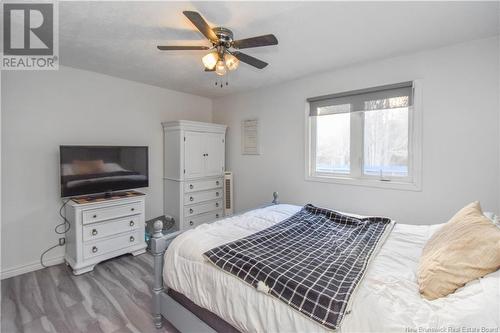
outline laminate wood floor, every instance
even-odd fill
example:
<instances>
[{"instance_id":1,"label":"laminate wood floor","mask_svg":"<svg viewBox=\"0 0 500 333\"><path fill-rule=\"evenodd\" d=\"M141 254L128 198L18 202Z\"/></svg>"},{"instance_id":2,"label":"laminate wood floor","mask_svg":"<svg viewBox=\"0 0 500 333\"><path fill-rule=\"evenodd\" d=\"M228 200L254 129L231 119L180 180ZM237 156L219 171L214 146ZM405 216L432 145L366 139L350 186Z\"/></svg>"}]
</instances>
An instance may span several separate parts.
<instances>
[{"instance_id":1,"label":"laminate wood floor","mask_svg":"<svg viewBox=\"0 0 500 333\"><path fill-rule=\"evenodd\" d=\"M1 333L33 332L37 333L42 332L73 333L83 332L96 333L123 333L127 332L150 333L179 332L165 320L163 329L157 330L154 326L151 315L151 307L153 275L153 257L147 253L136 257L126 255L96 265L94 271L75 277L70 268L63 264L28 273L1 281Z\"/></svg>"}]
</instances>

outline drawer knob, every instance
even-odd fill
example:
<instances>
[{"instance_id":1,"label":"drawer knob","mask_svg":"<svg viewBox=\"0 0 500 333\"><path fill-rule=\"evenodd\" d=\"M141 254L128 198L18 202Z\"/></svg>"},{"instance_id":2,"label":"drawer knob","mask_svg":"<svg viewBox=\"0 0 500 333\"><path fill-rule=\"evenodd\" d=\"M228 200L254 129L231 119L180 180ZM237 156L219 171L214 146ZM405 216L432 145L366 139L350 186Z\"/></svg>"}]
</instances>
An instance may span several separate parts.
<instances>
[{"instance_id":1,"label":"drawer knob","mask_svg":"<svg viewBox=\"0 0 500 333\"><path fill-rule=\"evenodd\" d=\"M190 184L189 187L191 189L195 188L194 187L193 184Z\"/></svg>"},{"instance_id":2,"label":"drawer knob","mask_svg":"<svg viewBox=\"0 0 500 333\"><path fill-rule=\"evenodd\" d=\"M134 242L135 240L136 239L132 236L130 236L130 242Z\"/></svg>"},{"instance_id":3,"label":"drawer knob","mask_svg":"<svg viewBox=\"0 0 500 333\"><path fill-rule=\"evenodd\" d=\"M135 207L134 209L132 206L131 211L135 211Z\"/></svg>"},{"instance_id":4,"label":"drawer knob","mask_svg":"<svg viewBox=\"0 0 500 333\"><path fill-rule=\"evenodd\" d=\"M98 231L95 229L92 230L92 235L94 236L98 234Z\"/></svg>"},{"instance_id":5,"label":"drawer knob","mask_svg":"<svg viewBox=\"0 0 500 333\"><path fill-rule=\"evenodd\" d=\"M193 209L191 208L189 209L189 213L193 214L191 213L193 213Z\"/></svg>"},{"instance_id":6,"label":"drawer knob","mask_svg":"<svg viewBox=\"0 0 500 333\"><path fill-rule=\"evenodd\" d=\"M219 185L219 181L216 181L216 185L218 186Z\"/></svg>"},{"instance_id":7,"label":"drawer knob","mask_svg":"<svg viewBox=\"0 0 500 333\"><path fill-rule=\"evenodd\" d=\"M93 218L97 218L97 215L95 214L94 213Z\"/></svg>"},{"instance_id":8,"label":"drawer knob","mask_svg":"<svg viewBox=\"0 0 500 333\"><path fill-rule=\"evenodd\" d=\"M216 218L219 218L219 214L216 214Z\"/></svg>"},{"instance_id":9,"label":"drawer knob","mask_svg":"<svg viewBox=\"0 0 500 333\"><path fill-rule=\"evenodd\" d=\"M190 221L189 223L192 227L194 223L193 222L193 221Z\"/></svg>"},{"instance_id":10,"label":"drawer knob","mask_svg":"<svg viewBox=\"0 0 500 333\"><path fill-rule=\"evenodd\" d=\"M134 224L134 221L130 221L129 224L130 226L134 226L135 222Z\"/></svg>"},{"instance_id":11,"label":"drawer knob","mask_svg":"<svg viewBox=\"0 0 500 333\"><path fill-rule=\"evenodd\" d=\"M95 253L98 251L98 248L95 246L92 247L92 252Z\"/></svg>"},{"instance_id":12,"label":"drawer knob","mask_svg":"<svg viewBox=\"0 0 500 333\"><path fill-rule=\"evenodd\" d=\"M219 196L219 192L217 192L215 193L217 197Z\"/></svg>"},{"instance_id":13,"label":"drawer knob","mask_svg":"<svg viewBox=\"0 0 500 333\"><path fill-rule=\"evenodd\" d=\"M195 199L191 196L189 200L192 201Z\"/></svg>"},{"instance_id":14,"label":"drawer knob","mask_svg":"<svg viewBox=\"0 0 500 333\"><path fill-rule=\"evenodd\" d=\"M219 203L215 203L215 207L219 207Z\"/></svg>"}]
</instances>

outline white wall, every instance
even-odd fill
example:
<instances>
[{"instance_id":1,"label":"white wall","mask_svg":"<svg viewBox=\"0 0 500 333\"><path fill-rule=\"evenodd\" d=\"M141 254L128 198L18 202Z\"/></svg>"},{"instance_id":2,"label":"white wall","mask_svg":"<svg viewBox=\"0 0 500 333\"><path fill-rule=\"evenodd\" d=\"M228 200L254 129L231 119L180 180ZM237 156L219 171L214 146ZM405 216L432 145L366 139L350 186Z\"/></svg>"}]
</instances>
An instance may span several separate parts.
<instances>
[{"instance_id":1,"label":"white wall","mask_svg":"<svg viewBox=\"0 0 500 333\"><path fill-rule=\"evenodd\" d=\"M62 144L149 145L150 186L147 190L146 219L163 214L162 166L163 162L162 121L181 119L204 121L212 121L212 100L205 98L172 91L99 74L61 66L59 71L22 71L2 73L1 87L2 101L2 209L2 277L36 268L42 251L57 242L58 237L53 230L54 226L62 221L57 214L61 203L59 192L58 147ZM46 255L45 262L59 262L65 251L60 246Z\"/></svg>"},{"instance_id":2,"label":"white wall","mask_svg":"<svg viewBox=\"0 0 500 333\"><path fill-rule=\"evenodd\" d=\"M312 203L337 209L365 214L380 214L390 216L402 223L429 224L444 222L457 210L473 200L480 200L484 210L499 210L499 88L498 39L492 38L358 65L322 74L314 75L291 82L214 100L214 121L229 125L227 144L227 167L234 172L235 206L237 210L247 209L270 201L272 191L279 191L282 202L299 204ZM305 101L308 97L405 81L423 79L423 191L416 192L304 181ZM240 123L242 119L258 117L261 124L262 156L242 156L240 149Z\"/></svg>"}]
</instances>

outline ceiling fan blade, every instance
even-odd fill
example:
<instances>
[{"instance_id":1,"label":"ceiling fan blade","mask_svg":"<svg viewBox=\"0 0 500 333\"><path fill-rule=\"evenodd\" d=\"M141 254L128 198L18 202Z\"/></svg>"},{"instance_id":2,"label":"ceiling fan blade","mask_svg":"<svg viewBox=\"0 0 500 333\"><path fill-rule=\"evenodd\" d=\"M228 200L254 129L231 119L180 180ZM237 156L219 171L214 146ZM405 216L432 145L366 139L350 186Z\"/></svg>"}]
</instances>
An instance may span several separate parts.
<instances>
[{"instance_id":1,"label":"ceiling fan blade","mask_svg":"<svg viewBox=\"0 0 500 333\"><path fill-rule=\"evenodd\" d=\"M156 47L158 48L158 49L163 51L174 50L207 50L210 48L206 46L162 46L160 45Z\"/></svg>"},{"instance_id":2,"label":"ceiling fan blade","mask_svg":"<svg viewBox=\"0 0 500 333\"><path fill-rule=\"evenodd\" d=\"M265 62L241 52L235 51L237 52L232 52L233 55L241 61L255 67L259 69L263 69L264 68L269 64Z\"/></svg>"},{"instance_id":3,"label":"ceiling fan blade","mask_svg":"<svg viewBox=\"0 0 500 333\"><path fill-rule=\"evenodd\" d=\"M205 21L199 13L194 11L183 11L183 13L195 26L203 35L211 41L215 41L214 42L218 40L218 38L206 21Z\"/></svg>"},{"instance_id":4,"label":"ceiling fan blade","mask_svg":"<svg viewBox=\"0 0 500 333\"><path fill-rule=\"evenodd\" d=\"M215 71L215 67L212 69L205 68L204 71L207 72L214 72Z\"/></svg>"},{"instance_id":5,"label":"ceiling fan blade","mask_svg":"<svg viewBox=\"0 0 500 333\"><path fill-rule=\"evenodd\" d=\"M237 40L233 41L233 47L240 49L258 47L273 45L277 45L278 41L276 37L272 34L267 34L269 35L264 35L250 38Z\"/></svg>"}]
</instances>

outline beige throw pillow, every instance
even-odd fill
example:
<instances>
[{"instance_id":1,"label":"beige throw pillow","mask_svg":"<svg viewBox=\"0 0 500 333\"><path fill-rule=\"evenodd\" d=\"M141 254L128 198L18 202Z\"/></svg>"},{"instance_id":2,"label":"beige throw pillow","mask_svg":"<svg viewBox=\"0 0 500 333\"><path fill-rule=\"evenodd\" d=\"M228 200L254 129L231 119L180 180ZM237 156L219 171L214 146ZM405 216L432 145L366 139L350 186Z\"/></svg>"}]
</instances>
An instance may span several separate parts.
<instances>
[{"instance_id":1,"label":"beige throw pillow","mask_svg":"<svg viewBox=\"0 0 500 333\"><path fill-rule=\"evenodd\" d=\"M463 208L457 213L428 240L421 255L418 270L418 278L419 290L423 297L429 300L440 298L452 293L472 280L479 278L500 268L500 230L483 215L479 202L473 202Z\"/></svg>"},{"instance_id":2,"label":"beige throw pillow","mask_svg":"<svg viewBox=\"0 0 500 333\"><path fill-rule=\"evenodd\" d=\"M75 160L73 161L72 162L73 170L76 174L81 175L86 175L91 174L102 173L104 168L104 164L103 160Z\"/></svg>"}]
</instances>

